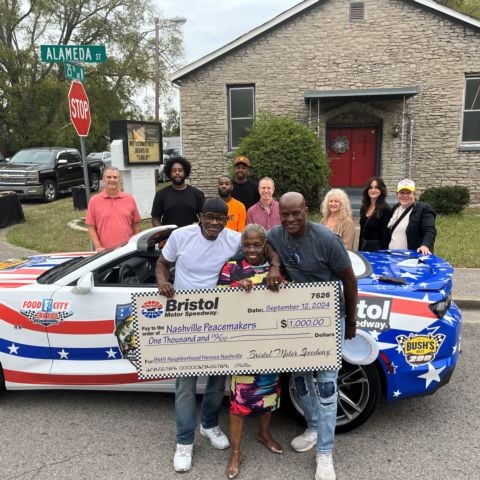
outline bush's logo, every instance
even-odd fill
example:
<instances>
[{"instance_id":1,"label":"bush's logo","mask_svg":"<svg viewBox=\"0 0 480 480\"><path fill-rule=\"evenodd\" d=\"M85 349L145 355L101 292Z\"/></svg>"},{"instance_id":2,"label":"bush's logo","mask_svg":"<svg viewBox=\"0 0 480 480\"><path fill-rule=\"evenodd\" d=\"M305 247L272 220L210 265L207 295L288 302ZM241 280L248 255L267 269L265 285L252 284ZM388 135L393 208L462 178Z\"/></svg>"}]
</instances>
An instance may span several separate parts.
<instances>
[{"instance_id":1,"label":"bush's logo","mask_svg":"<svg viewBox=\"0 0 480 480\"><path fill-rule=\"evenodd\" d=\"M397 336L396 339L402 350L407 362L408 363L413 366L423 365L432 361L436 356L447 335L440 334L416 335L412 333L408 336L402 335Z\"/></svg>"},{"instance_id":2,"label":"bush's logo","mask_svg":"<svg viewBox=\"0 0 480 480\"><path fill-rule=\"evenodd\" d=\"M144 302L141 306L141 311L142 315L146 318L155 319L153 318L158 318L163 315L164 311L163 304L155 300L151 300Z\"/></svg>"}]
</instances>

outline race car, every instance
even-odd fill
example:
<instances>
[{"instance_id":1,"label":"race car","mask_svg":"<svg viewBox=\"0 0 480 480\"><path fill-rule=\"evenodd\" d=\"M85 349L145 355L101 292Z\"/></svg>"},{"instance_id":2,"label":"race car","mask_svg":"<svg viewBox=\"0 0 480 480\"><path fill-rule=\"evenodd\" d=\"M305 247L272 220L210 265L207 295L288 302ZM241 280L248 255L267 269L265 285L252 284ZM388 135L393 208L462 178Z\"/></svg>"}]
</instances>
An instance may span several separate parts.
<instances>
[{"instance_id":1,"label":"race car","mask_svg":"<svg viewBox=\"0 0 480 480\"><path fill-rule=\"evenodd\" d=\"M25 259L0 262L0 388L9 390L22 389L64 389L174 391L174 379L151 380L140 379L138 374L132 300L132 294L140 292L156 293L155 265L161 251L161 246L176 227L171 225L151 228L132 237L126 245L99 253L84 252L37 255ZM362 424L373 412L381 395L389 402L432 393L449 381L458 360L462 315L451 298L453 268L438 256L406 251L349 252L360 289L357 310L357 327L367 333L378 346L378 354L369 365L356 365L343 361L338 383L337 431L348 431ZM283 376L282 405L295 415L302 417L292 376L286 372ZM199 382L199 392L203 391L204 383Z\"/></svg>"}]
</instances>

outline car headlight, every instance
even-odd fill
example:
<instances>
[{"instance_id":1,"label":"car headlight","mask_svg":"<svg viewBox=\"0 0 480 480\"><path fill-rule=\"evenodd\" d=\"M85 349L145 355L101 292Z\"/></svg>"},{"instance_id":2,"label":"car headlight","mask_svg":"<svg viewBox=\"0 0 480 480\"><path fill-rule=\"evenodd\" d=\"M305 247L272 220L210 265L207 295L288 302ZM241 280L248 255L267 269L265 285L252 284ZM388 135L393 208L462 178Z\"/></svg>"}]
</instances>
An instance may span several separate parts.
<instances>
[{"instance_id":1,"label":"car headlight","mask_svg":"<svg viewBox=\"0 0 480 480\"><path fill-rule=\"evenodd\" d=\"M450 293L446 298L435 303L429 305L430 310L439 318L443 318L445 314L449 308L451 304L452 299L452 295Z\"/></svg>"},{"instance_id":2,"label":"car headlight","mask_svg":"<svg viewBox=\"0 0 480 480\"><path fill-rule=\"evenodd\" d=\"M26 172L25 177L26 182L29 183L39 183L39 172L37 171L29 171L31 172Z\"/></svg>"}]
</instances>

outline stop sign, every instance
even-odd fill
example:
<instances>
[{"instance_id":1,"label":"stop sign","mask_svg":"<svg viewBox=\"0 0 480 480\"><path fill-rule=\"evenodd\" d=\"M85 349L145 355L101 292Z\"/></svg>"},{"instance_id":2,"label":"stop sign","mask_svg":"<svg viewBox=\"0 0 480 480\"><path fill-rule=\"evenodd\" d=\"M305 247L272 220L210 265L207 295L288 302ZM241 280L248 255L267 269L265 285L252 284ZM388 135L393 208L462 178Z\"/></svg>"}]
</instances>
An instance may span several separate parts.
<instances>
[{"instance_id":1,"label":"stop sign","mask_svg":"<svg viewBox=\"0 0 480 480\"><path fill-rule=\"evenodd\" d=\"M71 120L75 128L78 135L84 137L88 136L91 123L91 117L89 105L89 101L82 83L77 81L72 81L68 96L70 115Z\"/></svg>"}]
</instances>

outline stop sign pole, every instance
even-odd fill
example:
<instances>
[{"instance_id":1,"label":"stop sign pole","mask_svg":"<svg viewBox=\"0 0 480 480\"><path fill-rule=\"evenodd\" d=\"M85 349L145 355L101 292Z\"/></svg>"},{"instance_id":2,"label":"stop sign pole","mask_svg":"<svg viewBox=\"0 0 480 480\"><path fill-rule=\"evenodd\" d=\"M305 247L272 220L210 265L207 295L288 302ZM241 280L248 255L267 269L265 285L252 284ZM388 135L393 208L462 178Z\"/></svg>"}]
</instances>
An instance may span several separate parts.
<instances>
[{"instance_id":1,"label":"stop sign pole","mask_svg":"<svg viewBox=\"0 0 480 480\"><path fill-rule=\"evenodd\" d=\"M89 101L82 83L78 81L74 80L71 84L68 95L70 118L80 139L81 153L83 168L87 205L90 198L90 189L87 164L86 159L85 139L88 135L91 124L91 115Z\"/></svg>"}]
</instances>

